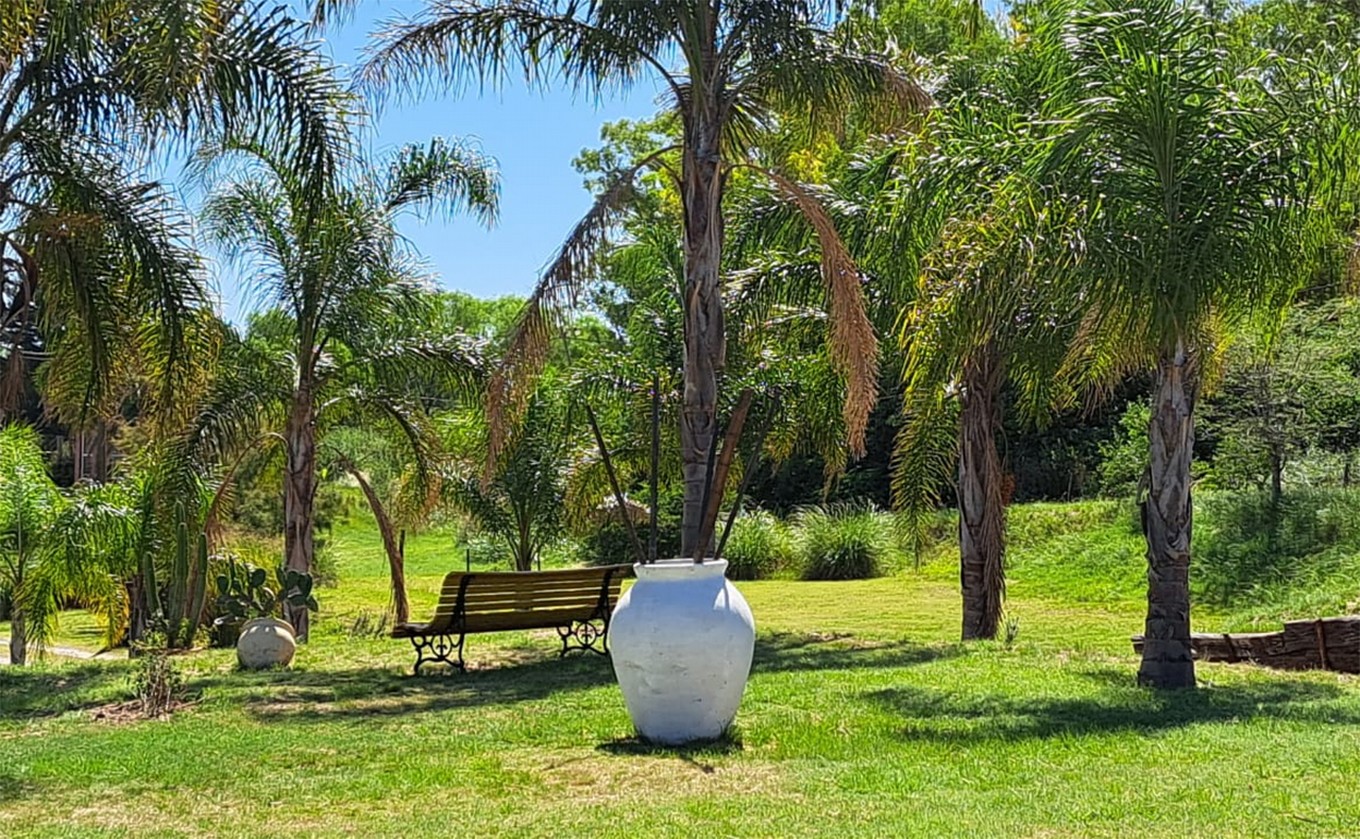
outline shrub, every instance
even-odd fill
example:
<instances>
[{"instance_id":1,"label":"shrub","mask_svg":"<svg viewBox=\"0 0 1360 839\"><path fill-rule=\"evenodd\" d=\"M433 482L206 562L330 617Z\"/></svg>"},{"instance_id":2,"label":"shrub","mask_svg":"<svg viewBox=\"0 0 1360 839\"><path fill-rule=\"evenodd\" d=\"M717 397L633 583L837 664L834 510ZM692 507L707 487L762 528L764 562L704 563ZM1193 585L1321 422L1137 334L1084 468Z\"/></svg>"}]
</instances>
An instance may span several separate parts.
<instances>
[{"instance_id":1,"label":"shrub","mask_svg":"<svg viewBox=\"0 0 1360 839\"><path fill-rule=\"evenodd\" d=\"M1151 406L1143 401L1132 401L1127 405L1112 439L1100 444L1099 448L1101 461L1097 468L1101 495L1112 498L1129 497L1135 495L1147 467L1148 459L1148 428L1151 416Z\"/></svg>"},{"instance_id":2,"label":"shrub","mask_svg":"<svg viewBox=\"0 0 1360 839\"><path fill-rule=\"evenodd\" d=\"M141 716L146 719L162 719L171 713L183 689L183 678L166 646L166 638L162 635L154 633L136 648L138 664L133 679Z\"/></svg>"},{"instance_id":3,"label":"shrub","mask_svg":"<svg viewBox=\"0 0 1360 839\"><path fill-rule=\"evenodd\" d=\"M586 536L581 543L582 560L588 565L610 565L636 562L637 558L624 525L616 520L604 524ZM658 518L658 558L664 559L679 556L681 536L678 518L664 515ZM646 550L649 530L647 522L636 523L638 537Z\"/></svg>"},{"instance_id":4,"label":"shrub","mask_svg":"<svg viewBox=\"0 0 1360 839\"><path fill-rule=\"evenodd\" d=\"M791 567L797 562L797 551L789 526L767 511L752 511L738 516L722 555L728 562L727 576L739 580L754 580L766 578L782 569Z\"/></svg>"},{"instance_id":5,"label":"shrub","mask_svg":"<svg viewBox=\"0 0 1360 839\"><path fill-rule=\"evenodd\" d=\"M1267 492L1209 492L1196 499L1194 584L1204 601L1221 606L1241 606L1255 612L1298 614L1347 610L1360 578L1360 492L1335 489L1309 489L1288 491L1277 506Z\"/></svg>"},{"instance_id":6,"label":"shrub","mask_svg":"<svg viewBox=\"0 0 1360 839\"><path fill-rule=\"evenodd\" d=\"M837 580L866 579L880 575L893 547L892 522L871 505L837 504L803 509L796 515L797 539L802 559L801 577L806 580Z\"/></svg>"}]
</instances>

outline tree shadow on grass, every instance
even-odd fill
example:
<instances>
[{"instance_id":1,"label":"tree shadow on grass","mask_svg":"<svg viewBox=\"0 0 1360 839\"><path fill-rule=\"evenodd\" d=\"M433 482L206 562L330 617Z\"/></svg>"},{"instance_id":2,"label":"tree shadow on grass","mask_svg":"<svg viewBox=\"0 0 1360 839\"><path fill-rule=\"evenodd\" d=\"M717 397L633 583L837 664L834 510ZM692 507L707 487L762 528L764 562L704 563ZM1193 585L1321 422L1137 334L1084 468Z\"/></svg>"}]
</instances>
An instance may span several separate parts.
<instances>
[{"instance_id":1,"label":"tree shadow on grass","mask_svg":"<svg viewBox=\"0 0 1360 839\"><path fill-rule=\"evenodd\" d=\"M131 687L126 670L111 664L87 662L65 664L55 667L0 666L0 717L10 718L47 716L97 707L117 698L125 699L131 696Z\"/></svg>"},{"instance_id":2,"label":"tree shadow on grass","mask_svg":"<svg viewBox=\"0 0 1360 839\"><path fill-rule=\"evenodd\" d=\"M0 805L20 800L22 798L35 796L38 792L37 785L29 781L24 780L15 775L0 771Z\"/></svg>"},{"instance_id":3,"label":"tree shadow on grass","mask_svg":"<svg viewBox=\"0 0 1360 839\"><path fill-rule=\"evenodd\" d=\"M906 740L969 744L986 741L1016 741L1129 732L1151 735L1203 723L1248 721L1261 718L1314 724L1360 726L1360 706L1338 702L1352 694L1333 684L1299 681L1269 681L1178 692L1158 692L1136 687L1127 671L1102 670L1085 675L1103 685L1097 693L1071 697L996 694L968 696L921 688L893 688L865 694L869 700L904 718L900 736Z\"/></svg>"},{"instance_id":4,"label":"tree shadow on grass","mask_svg":"<svg viewBox=\"0 0 1360 839\"><path fill-rule=\"evenodd\" d=\"M248 712L263 720L327 721L351 718L377 718L533 701L613 684L614 675L607 657L571 654L566 659L518 650L514 658L501 666L474 666L466 673L433 674L417 677L387 667L218 673L189 681L188 690L205 696L224 691L255 691L245 699ZM902 667L936 660L955 653L949 648L928 647L904 641L868 641L850 636L778 633L757 639L753 670L757 673Z\"/></svg>"},{"instance_id":5,"label":"tree shadow on grass","mask_svg":"<svg viewBox=\"0 0 1360 839\"><path fill-rule=\"evenodd\" d=\"M232 671L193 681L191 689L209 691L255 690L245 701L247 712L264 721L323 722L347 719L377 719L413 714L512 704L595 688L612 682L613 676L607 659L595 655L533 660L503 667L470 669L467 673L430 672L419 677L387 668L357 668L341 670L288 670L253 672Z\"/></svg>"},{"instance_id":6,"label":"tree shadow on grass","mask_svg":"<svg viewBox=\"0 0 1360 839\"><path fill-rule=\"evenodd\" d=\"M924 645L902 639L890 640L871 640L844 633L808 633L776 632L757 638L752 669L754 673L823 670L887 669L912 666L951 658L961 653L959 645Z\"/></svg>"}]
</instances>

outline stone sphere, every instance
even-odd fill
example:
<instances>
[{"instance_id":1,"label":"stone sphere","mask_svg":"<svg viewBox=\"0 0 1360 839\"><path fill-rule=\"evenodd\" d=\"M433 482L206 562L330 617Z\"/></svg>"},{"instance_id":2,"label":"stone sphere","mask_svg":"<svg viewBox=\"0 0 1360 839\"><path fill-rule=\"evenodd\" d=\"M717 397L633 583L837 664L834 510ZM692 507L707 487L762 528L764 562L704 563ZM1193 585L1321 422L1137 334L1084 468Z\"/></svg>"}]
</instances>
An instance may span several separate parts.
<instances>
[{"instance_id":1,"label":"stone sphere","mask_svg":"<svg viewBox=\"0 0 1360 839\"><path fill-rule=\"evenodd\" d=\"M243 625L237 643L238 662L243 669L255 670L288 665L293 659L296 649L296 642L291 625L285 621L269 617L252 619Z\"/></svg>"}]
</instances>

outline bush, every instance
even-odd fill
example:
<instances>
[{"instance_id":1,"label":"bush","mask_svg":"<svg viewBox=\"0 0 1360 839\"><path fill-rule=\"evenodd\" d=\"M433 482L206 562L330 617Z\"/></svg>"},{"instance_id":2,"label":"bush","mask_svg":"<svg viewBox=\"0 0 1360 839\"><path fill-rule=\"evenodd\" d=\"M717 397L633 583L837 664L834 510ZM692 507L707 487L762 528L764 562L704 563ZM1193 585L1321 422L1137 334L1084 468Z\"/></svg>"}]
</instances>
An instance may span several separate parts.
<instances>
[{"instance_id":1,"label":"bush","mask_svg":"<svg viewBox=\"0 0 1360 839\"><path fill-rule=\"evenodd\" d=\"M1360 586L1360 492L1335 489L1289 490L1276 506L1267 492L1221 492L1201 495L1197 500L1194 537L1195 567L1192 580L1200 597L1213 605L1244 607L1254 612L1301 614L1347 611Z\"/></svg>"},{"instance_id":2,"label":"bush","mask_svg":"<svg viewBox=\"0 0 1360 839\"><path fill-rule=\"evenodd\" d=\"M801 577L806 580L839 580L864 579L880 576L893 547L892 525L889 519L870 505L835 504L824 507L805 508L796 515L797 540L802 558Z\"/></svg>"},{"instance_id":3,"label":"bush","mask_svg":"<svg viewBox=\"0 0 1360 839\"><path fill-rule=\"evenodd\" d=\"M1097 468L1101 496L1112 498L1130 497L1135 495L1147 469L1149 445L1148 440L1148 428L1151 417L1151 407L1146 401L1133 401L1127 405L1112 439L1099 445L1101 461Z\"/></svg>"},{"instance_id":4,"label":"bush","mask_svg":"<svg viewBox=\"0 0 1360 839\"><path fill-rule=\"evenodd\" d=\"M582 559L588 565L630 564L636 562L637 558L626 529L622 522L610 521L586 536L582 541L581 547ZM679 556L681 539L680 524L678 518L662 515L658 520L658 558L664 559ZM636 524L638 538L646 551L649 530L646 521Z\"/></svg>"},{"instance_id":5,"label":"bush","mask_svg":"<svg viewBox=\"0 0 1360 839\"><path fill-rule=\"evenodd\" d=\"M764 579L781 570L793 566L797 560L797 550L789 526L772 514L764 511L752 511L738 516L728 541L724 547L723 556L728 562L727 574L730 579L751 580Z\"/></svg>"},{"instance_id":6,"label":"bush","mask_svg":"<svg viewBox=\"0 0 1360 839\"><path fill-rule=\"evenodd\" d=\"M176 704L183 689L183 678L167 649L165 636L154 632L136 648L138 664L133 676L134 688L138 700L141 716L146 719L162 719L169 715Z\"/></svg>"}]
</instances>

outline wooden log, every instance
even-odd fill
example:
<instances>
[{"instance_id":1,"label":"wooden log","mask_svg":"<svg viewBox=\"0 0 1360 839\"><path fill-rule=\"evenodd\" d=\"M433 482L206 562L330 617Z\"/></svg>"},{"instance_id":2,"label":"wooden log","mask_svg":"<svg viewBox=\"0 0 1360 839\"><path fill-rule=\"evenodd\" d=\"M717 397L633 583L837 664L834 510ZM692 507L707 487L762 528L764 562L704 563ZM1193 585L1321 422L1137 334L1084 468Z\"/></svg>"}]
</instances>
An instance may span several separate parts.
<instances>
[{"instance_id":1,"label":"wooden log","mask_svg":"<svg viewBox=\"0 0 1360 839\"><path fill-rule=\"evenodd\" d=\"M1320 669L1360 674L1360 616L1342 616L1286 622L1282 631L1257 633L1193 633L1192 650L1199 661L1248 662L1279 669L1297 670ZM1133 646L1136 653L1142 652L1142 636L1133 636Z\"/></svg>"}]
</instances>

